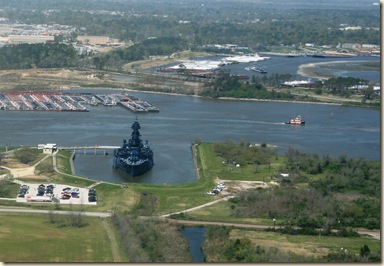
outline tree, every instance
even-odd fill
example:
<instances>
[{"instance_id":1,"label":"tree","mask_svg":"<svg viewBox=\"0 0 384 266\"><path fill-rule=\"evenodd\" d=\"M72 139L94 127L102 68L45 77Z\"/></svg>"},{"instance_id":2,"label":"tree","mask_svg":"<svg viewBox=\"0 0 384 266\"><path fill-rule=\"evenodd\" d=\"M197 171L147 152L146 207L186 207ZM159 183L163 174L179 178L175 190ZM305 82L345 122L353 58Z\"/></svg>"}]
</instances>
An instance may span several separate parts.
<instances>
[{"instance_id":1,"label":"tree","mask_svg":"<svg viewBox=\"0 0 384 266\"><path fill-rule=\"evenodd\" d=\"M369 257L370 253L370 249L369 248L365 243L364 246L360 248L360 256L364 258L365 258Z\"/></svg>"}]
</instances>

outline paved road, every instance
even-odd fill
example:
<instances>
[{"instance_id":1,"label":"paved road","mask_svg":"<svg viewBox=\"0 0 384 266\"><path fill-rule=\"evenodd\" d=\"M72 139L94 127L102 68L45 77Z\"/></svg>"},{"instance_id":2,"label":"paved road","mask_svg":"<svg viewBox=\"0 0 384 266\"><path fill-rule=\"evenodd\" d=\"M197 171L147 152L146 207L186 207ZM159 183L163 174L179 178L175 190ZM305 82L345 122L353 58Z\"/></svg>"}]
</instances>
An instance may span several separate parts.
<instances>
[{"instance_id":1,"label":"paved road","mask_svg":"<svg viewBox=\"0 0 384 266\"><path fill-rule=\"evenodd\" d=\"M39 213L46 214L50 213L66 215L73 214L82 214L86 216L98 217L102 218L106 218L112 216L112 213L108 212L86 212L68 211L48 210L25 209L12 208L2 208L1 207L0 212L12 212L31 213Z\"/></svg>"}]
</instances>

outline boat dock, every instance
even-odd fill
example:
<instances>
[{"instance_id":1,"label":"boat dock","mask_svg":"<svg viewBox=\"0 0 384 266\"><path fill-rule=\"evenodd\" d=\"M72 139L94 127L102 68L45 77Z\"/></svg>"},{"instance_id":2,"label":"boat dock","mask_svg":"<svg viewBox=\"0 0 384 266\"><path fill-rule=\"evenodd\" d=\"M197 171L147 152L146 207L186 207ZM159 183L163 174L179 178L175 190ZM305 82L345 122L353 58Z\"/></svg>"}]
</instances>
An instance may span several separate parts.
<instances>
[{"instance_id":1,"label":"boat dock","mask_svg":"<svg viewBox=\"0 0 384 266\"><path fill-rule=\"evenodd\" d=\"M58 146L57 149L59 149L73 151L73 152L75 155L77 151L83 151L84 156L85 155L89 153L89 151L93 151L93 154L96 155L97 153L97 151L101 150L103 151L103 155L108 155L107 149L108 150L112 150L116 149L121 148L120 146L102 145L95 145L93 146Z\"/></svg>"},{"instance_id":2,"label":"boat dock","mask_svg":"<svg viewBox=\"0 0 384 266\"><path fill-rule=\"evenodd\" d=\"M128 94L123 93L121 94L101 94L79 93L42 92L6 92L0 93L0 110L13 111L62 111L89 112L85 105L98 106L96 105L113 106L120 105L134 112L159 112L158 108L143 100Z\"/></svg>"}]
</instances>

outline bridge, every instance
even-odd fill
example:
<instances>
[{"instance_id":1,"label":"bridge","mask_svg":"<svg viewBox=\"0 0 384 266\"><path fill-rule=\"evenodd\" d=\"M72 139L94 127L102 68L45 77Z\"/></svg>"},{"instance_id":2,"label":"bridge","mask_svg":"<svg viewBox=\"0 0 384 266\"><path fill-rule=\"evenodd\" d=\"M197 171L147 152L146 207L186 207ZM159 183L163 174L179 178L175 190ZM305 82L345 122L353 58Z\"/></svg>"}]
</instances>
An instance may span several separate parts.
<instances>
[{"instance_id":1,"label":"bridge","mask_svg":"<svg viewBox=\"0 0 384 266\"><path fill-rule=\"evenodd\" d=\"M96 145L92 146L58 146L57 149L70 150L76 153L77 150L83 150L84 154L87 154L88 149L89 150L93 150L95 155L97 154L97 150L103 150L103 154L105 155L109 154L107 152L107 150L120 148L121 146L103 145Z\"/></svg>"}]
</instances>

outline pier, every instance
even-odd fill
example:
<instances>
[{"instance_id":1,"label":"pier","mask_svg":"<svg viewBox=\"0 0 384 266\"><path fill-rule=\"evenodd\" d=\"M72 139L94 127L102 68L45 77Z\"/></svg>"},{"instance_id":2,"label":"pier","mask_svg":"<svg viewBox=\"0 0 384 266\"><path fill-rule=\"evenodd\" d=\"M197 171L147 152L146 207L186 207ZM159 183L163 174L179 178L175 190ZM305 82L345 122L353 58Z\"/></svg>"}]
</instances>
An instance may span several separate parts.
<instances>
[{"instance_id":1,"label":"pier","mask_svg":"<svg viewBox=\"0 0 384 266\"><path fill-rule=\"evenodd\" d=\"M99 104L105 106L114 106L119 105L133 112L159 112L159 109L155 106L141 99L125 93L101 94L79 93L42 92L35 91L33 92L23 91L25 92L8 92L0 93L0 110L13 111L61 111L82 112L86 112L90 111L84 105L98 106Z\"/></svg>"},{"instance_id":2,"label":"pier","mask_svg":"<svg viewBox=\"0 0 384 266\"><path fill-rule=\"evenodd\" d=\"M76 154L76 151L83 151L84 156L85 155L89 153L89 151L93 151L93 154L96 155L98 150L102 150L103 151L103 155L108 155L107 150L116 149L120 148L120 146L116 146L100 145L96 145L92 146L59 146L56 148L60 149L72 151Z\"/></svg>"}]
</instances>

